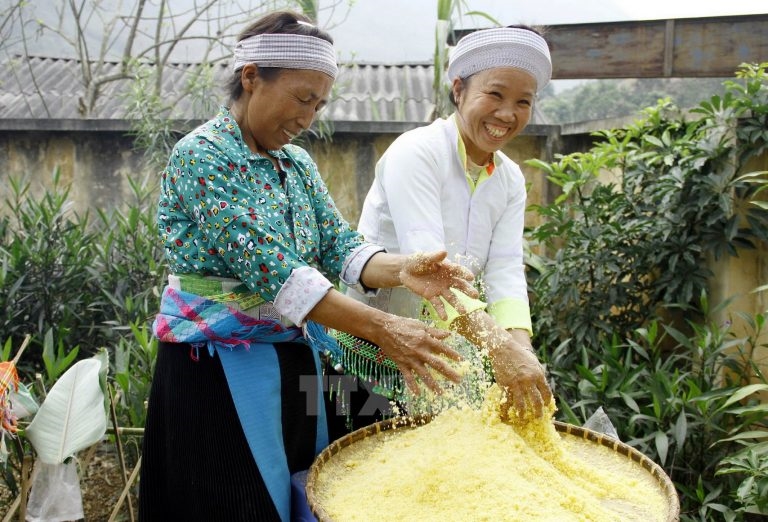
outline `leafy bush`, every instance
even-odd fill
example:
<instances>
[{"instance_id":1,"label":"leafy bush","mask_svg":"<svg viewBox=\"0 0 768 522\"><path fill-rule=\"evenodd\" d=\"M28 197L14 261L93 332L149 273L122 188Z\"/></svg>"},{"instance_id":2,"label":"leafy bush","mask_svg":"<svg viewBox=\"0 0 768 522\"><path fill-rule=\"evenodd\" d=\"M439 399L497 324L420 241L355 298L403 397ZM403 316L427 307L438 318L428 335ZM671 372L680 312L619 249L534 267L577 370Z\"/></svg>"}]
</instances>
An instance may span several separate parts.
<instances>
[{"instance_id":1,"label":"leafy bush","mask_svg":"<svg viewBox=\"0 0 768 522\"><path fill-rule=\"evenodd\" d=\"M743 318L753 331L747 337L737 338L726 324L711 323L707 293L712 274L708 262L768 242L768 205L756 200L768 184L764 172L743 172L751 158L765 153L768 142L768 64L743 66L737 75L743 80L725 82L725 95L713 97L687 114L666 100L645 111L645 118L626 128L596 133L597 142L589 152L560 156L552 163L533 160L563 192L552 205L534 207L543 218L542 224L530 232L532 313L537 347L552 376L562 419L580 425L597 407L604 407L622 439L641 450L665 468L681 494L682 520L748 520L752 513L766 514L768 479L768 405L759 403L758 394L768 391L768 381L752 358L764 325L764 315Z\"/></svg>"},{"instance_id":2,"label":"leafy bush","mask_svg":"<svg viewBox=\"0 0 768 522\"><path fill-rule=\"evenodd\" d=\"M145 404L149 392L158 342L150 334L149 321L159 307L159 289L164 277L161 249L156 239L155 198L152 185L130 182L134 198L123 207L97 212L95 218L87 214L79 215L72 210L68 187L60 185L58 171L53 174L53 186L38 198L31 196L28 183L10 179L11 195L5 203L10 212L0 218L0 306L5 312L0 318L0 339L3 347L2 360L12 359L24 336L30 334L32 341L18 363L20 378L40 404L47 391L71 365L106 348L110 365L110 390L114 389L115 418L119 427L144 428ZM25 437L10 438L6 465L2 467L2 480L14 496L18 494L21 461L33 451ZM135 463L139 453L137 439L131 439L129 458Z\"/></svg>"},{"instance_id":3,"label":"leafy bush","mask_svg":"<svg viewBox=\"0 0 768 522\"><path fill-rule=\"evenodd\" d=\"M0 320L0 339L14 338L18 347L26 334L31 334L40 347L47 331L53 332L54 343L73 348L96 335L99 324L88 320L92 303L98 299L98 280L87 270L91 257L89 249L97 238L89 228L87 216L80 216L72 211L67 188L59 186L59 177L56 171L53 180L54 189L45 193L39 200L29 197L29 185L13 179L9 181L12 193L6 201L9 214L0 243L0 258L2 265L0 276L0 306L5 312ZM23 362L35 360L29 357Z\"/></svg>"},{"instance_id":4,"label":"leafy bush","mask_svg":"<svg viewBox=\"0 0 768 522\"><path fill-rule=\"evenodd\" d=\"M555 346L567 339L596 348L616 332L629 332L677 309L698 314L696 300L707 287L712 274L707 263L709 256L736 255L739 249L755 247L755 243L768 241L768 209L750 203L762 185L753 177L740 175L747 160L763 152L768 142L768 106L765 68L754 67L741 72L746 85L726 81L727 93L721 98L716 96L692 112L701 116L695 119L665 101L646 111L646 118L629 127L597 133L598 143L588 152L562 156L554 163L532 160L563 193L550 205L533 207L543 217L541 225L529 232L540 271L532 275L533 311L540 345ZM602 181L608 172L617 181Z\"/></svg>"},{"instance_id":5,"label":"leafy bush","mask_svg":"<svg viewBox=\"0 0 768 522\"><path fill-rule=\"evenodd\" d=\"M108 348L111 361L117 361L116 350L120 347L124 361L129 346L134 347L144 366L135 375L148 381L151 374L143 358L150 345L137 343L159 305L159 288L164 276L161 250L156 240L154 189L146 184L131 183L135 201L127 201L125 207L98 212L95 219L86 214L81 216L72 210L68 187L61 185L58 172L54 172L52 188L36 199L29 194L29 185L11 178L12 194L6 202L10 213L2 218L0 245L0 305L5 312L0 319L0 340L19 346L23 337L30 333L33 342L18 364L24 381L31 382L38 371L46 377L42 385L49 386L76 360L92 356L103 347Z\"/></svg>"},{"instance_id":6,"label":"leafy bush","mask_svg":"<svg viewBox=\"0 0 768 522\"><path fill-rule=\"evenodd\" d=\"M554 350L548 360L549 369L555 383L562 417L568 422L580 424L601 406L615 426L620 439L635 447L664 467L681 494L682 510L687 519L711 520L713 510L733 516L755 506L765 509L765 500L759 500L768 477L768 444L758 442L768 438L768 405L759 403L758 393L768 391L768 380L752 361L757 339L763 334L764 316L759 315L749 322L754 329L749 337L736 338L730 330L730 325L689 324L694 333L689 337L670 325L661 325L655 321L631 334L622 342L616 335L599 347L578 346L565 343ZM560 361L574 356L584 362L567 369ZM756 375L760 382L751 384L742 379L748 375ZM742 489L741 479L749 482ZM742 496L733 493L745 489Z\"/></svg>"}]
</instances>

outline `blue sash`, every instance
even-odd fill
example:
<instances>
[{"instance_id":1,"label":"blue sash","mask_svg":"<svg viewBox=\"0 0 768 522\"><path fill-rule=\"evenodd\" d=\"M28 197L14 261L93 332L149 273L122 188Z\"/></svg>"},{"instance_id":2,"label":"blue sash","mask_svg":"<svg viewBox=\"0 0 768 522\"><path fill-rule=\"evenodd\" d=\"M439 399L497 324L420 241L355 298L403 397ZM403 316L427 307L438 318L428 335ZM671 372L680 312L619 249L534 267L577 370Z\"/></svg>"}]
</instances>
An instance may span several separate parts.
<instances>
[{"instance_id":1,"label":"blue sash","mask_svg":"<svg viewBox=\"0 0 768 522\"><path fill-rule=\"evenodd\" d=\"M283 443L280 400L281 394L280 369L274 346L270 344L255 343L247 350L217 349L240 420L254 458L282 520L287 522L290 518L291 495L290 488L290 476ZM321 380L317 380L318 413L315 454L319 453L329 444ZM317 352L313 350L316 366L320 376L320 360Z\"/></svg>"}]
</instances>

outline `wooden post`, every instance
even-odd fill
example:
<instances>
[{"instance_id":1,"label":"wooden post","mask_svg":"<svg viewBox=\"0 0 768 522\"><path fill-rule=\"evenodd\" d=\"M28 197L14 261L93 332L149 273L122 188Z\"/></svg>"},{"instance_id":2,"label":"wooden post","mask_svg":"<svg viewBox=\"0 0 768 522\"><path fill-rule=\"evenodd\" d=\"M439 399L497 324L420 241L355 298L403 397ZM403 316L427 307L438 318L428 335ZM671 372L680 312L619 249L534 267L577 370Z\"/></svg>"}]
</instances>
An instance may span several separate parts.
<instances>
[{"instance_id":1,"label":"wooden post","mask_svg":"<svg viewBox=\"0 0 768 522\"><path fill-rule=\"evenodd\" d=\"M22 460L21 479L21 491L20 498L21 500L19 510L19 521L24 522L26 519L26 513L28 496L31 486L31 478L33 463L33 459L31 455L25 455Z\"/></svg>"}]
</instances>

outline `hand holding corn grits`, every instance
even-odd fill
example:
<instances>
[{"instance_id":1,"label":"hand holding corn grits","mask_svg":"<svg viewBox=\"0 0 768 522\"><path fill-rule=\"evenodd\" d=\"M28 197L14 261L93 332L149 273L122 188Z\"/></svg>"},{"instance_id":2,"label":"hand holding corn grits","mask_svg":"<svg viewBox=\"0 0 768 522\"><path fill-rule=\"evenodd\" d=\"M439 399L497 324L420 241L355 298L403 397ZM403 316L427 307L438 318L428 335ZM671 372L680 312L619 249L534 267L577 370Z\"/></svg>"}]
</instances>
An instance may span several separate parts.
<instances>
[{"instance_id":1,"label":"hand holding corn grits","mask_svg":"<svg viewBox=\"0 0 768 522\"><path fill-rule=\"evenodd\" d=\"M552 394L544 374L543 368L532 350L521 348L509 348L494 356L492 361L495 381L504 393L499 405L499 412L501 420L508 420L511 416L520 419L533 419L541 417L547 413L547 407L552 400Z\"/></svg>"},{"instance_id":2,"label":"hand holding corn grits","mask_svg":"<svg viewBox=\"0 0 768 522\"><path fill-rule=\"evenodd\" d=\"M428 253L418 253L408 256L400 273L400 279L403 285L413 292L429 301L434 307L441 319L447 318L445 308L440 298L444 299L461 313L464 309L451 289L457 290L474 298L478 297L479 293L472 284L474 276L470 270L460 265L445 260L447 255L447 251Z\"/></svg>"},{"instance_id":3,"label":"hand holding corn grits","mask_svg":"<svg viewBox=\"0 0 768 522\"><path fill-rule=\"evenodd\" d=\"M552 400L552 394L543 368L532 349L526 333L522 338L498 326L491 316L483 310L477 310L471 313L456 319L451 325L451 329L456 331L479 348L490 360L493 370L494 379L503 394L504 400L499 403L499 415L502 420L507 420L510 414L519 418L539 418L546 414L547 408Z\"/></svg>"},{"instance_id":4,"label":"hand holding corn grits","mask_svg":"<svg viewBox=\"0 0 768 522\"><path fill-rule=\"evenodd\" d=\"M450 335L450 332L430 327L418 320L391 315L389 321L377 333L376 338L371 339L397 366L409 390L418 396L422 392L418 382L420 382L434 393L442 393L443 384L440 377L454 383L459 381L461 377L458 371L448 361L459 361L461 355L442 341Z\"/></svg>"},{"instance_id":5,"label":"hand holding corn grits","mask_svg":"<svg viewBox=\"0 0 768 522\"><path fill-rule=\"evenodd\" d=\"M375 334L371 340L397 365L408 388L415 394L420 394L419 381L434 393L442 393L442 385L437 381L441 377L451 382L458 382L461 376L449 362L461 359L459 354L443 342L451 333L431 327L420 321L389 314L387 321ZM400 258L401 266L399 277L401 283L411 291L433 303L439 314L445 315L442 298L456 307L461 307L452 288L476 297L479 293L472 285L474 277L471 271L462 266L445 260L447 253L443 251L428 253L419 253Z\"/></svg>"}]
</instances>

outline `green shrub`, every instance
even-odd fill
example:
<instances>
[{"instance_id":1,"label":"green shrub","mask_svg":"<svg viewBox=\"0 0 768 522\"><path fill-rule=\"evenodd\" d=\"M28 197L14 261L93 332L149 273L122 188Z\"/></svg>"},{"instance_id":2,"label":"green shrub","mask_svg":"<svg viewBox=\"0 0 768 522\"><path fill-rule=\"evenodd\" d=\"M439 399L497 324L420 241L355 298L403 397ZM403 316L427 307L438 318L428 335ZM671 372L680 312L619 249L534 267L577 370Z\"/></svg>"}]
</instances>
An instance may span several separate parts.
<instances>
[{"instance_id":1,"label":"green shrub","mask_svg":"<svg viewBox=\"0 0 768 522\"><path fill-rule=\"evenodd\" d=\"M48 191L39 199L29 198L29 185L13 179L9 180L12 194L6 201L6 207L9 211L0 244L0 259L2 266L0 273L0 308L5 312L0 319L0 340L12 338L18 347L25 335L30 334L38 348L42 348L43 338L50 331L55 345L61 344L69 348L80 346L85 350L93 347L89 340L98 337L100 315L92 313L91 305L99 296L98 279L88 269L92 258L90 248L97 239L88 222L88 215L81 216L71 210L72 205L68 198L68 187L60 187L58 171L53 174L53 190ZM31 361L37 371L41 370L42 357L31 357L31 353L21 361L20 367Z\"/></svg>"},{"instance_id":2,"label":"green shrub","mask_svg":"<svg viewBox=\"0 0 768 522\"><path fill-rule=\"evenodd\" d=\"M752 361L757 339L762 334L763 316L759 315L751 321L753 332L749 337L737 338L730 332L730 326L689 324L694 333L690 337L669 325L662 327L655 321L631 334L622 342L615 336L598 348L564 344L555 349L547 360L564 420L579 425L600 407L608 414L621 440L638 449L664 467L681 494L683 514L704 513L702 520L711 520L711 510L734 513L751 505L759 505L757 492L750 498L738 499L739 482L745 479L743 466L752 463L750 488L767 482L768 450L765 443L758 445L759 438L768 438L768 405L758 403L756 393L768 391L768 381ZM573 368L565 368L559 361L576 356L581 362ZM718 503L702 504L707 494L716 492ZM742 378L756 374L760 383L749 384ZM728 469L733 476L727 478L721 469Z\"/></svg>"},{"instance_id":3,"label":"green shrub","mask_svg":"<svg viewBox=\"0 0 768 522\"><path fill-rule=\"evenodd\" d=\"M646 118L629 127L595 134L598 141L590 152L561 156L554 163L532 160L562 192L553 204L533 207L543 218L543 223L528 234L541 256L534 265L543 269L532 277L533 307L540 344L550 346L569 340L598 347L615 332L629 332L674 309L696 314L696 298L707 289L712 274L707 265L708 256L736 255L739 250L768 240L768 209L748 203L766 182L742 177L744 164L755 155L762 154L768 142L768 107L765 68L756 67L743 70L745 85L726 81L727 94L721 98L716 96L693 111L696 119L664 101L646 111ZM600 181L607 171L618 179L614 182Z\"/></svg>"},{"instance_id":4,"label":"green shrub","mask_svg":"<svg viewBox=\"0 0 768 522\"><path fill-rule=\"evenodd\" d=\"M0 339L3 343L2 361L13 358L25 335L30 334L32 341L18 363L21 382L27 384L32 395L41 404L46 392L73 363L106 347L110 363L110 390L115 389L114 399L116 422L122 428L143 428L146 408L158 342L151 337L149 323L159 306L160 287L165 276L161 249L156 239L155 210L156 200L153 185L130 181L133 197L120 208L97 211L95 218L73 212L68 187L62 186L56 170L51 188L38 198L32 197L28 184L16 179L10 179L11 195L6 202L8 213L0 218L0 307L5 311L0 317ZM18 493L22 458L32 452L31 445L22 437L6 438L9 451L1 479L15 497ZM128 459L135 463L139 454L139 439L131 435L128 440Z\"/></svg>"},{"instance_id":5,"label":"green shrub","mask_svg":"<svg viewBox=\"0 0 768 522\"><path fill-rule=\"evenodd\" d=\"M630 127L597 133L595 145L589 152L560 156L552 163L533 160L562 191L554 204L536 207L543 224L530 231L530 284L535 343L552 376L561 419L580 425L599 407L604 407L622 439L651 457L666 469L680 493L684 520L748 520L751 512L765 514L768 406L755 401L756 394L768 388L768 381L751 359L764 325L763 314L744 318L754 331L747 338L735 338L728 324L712 323L707 296L712 275L707 262L768 242L768 207L756 198L768 183L764 172L743 173L748 160L765 152L768 141L768 64L743 66L738 75L742 80L725 82L726 95L713 97L687 115L665 100L645 111L645 118ZM615 181L601 180L609 172Z\"/></svg>"},{"instance_id":6,"label":"green shrub","mask_svg":"<svg viewBox=\"0 0 768 522\"><path fill-rule=\"evenodd\" d=\"M42 385L49 386L76 360L94 355L105 346L114 362L117 346L134 343L158 309L160 289L164 275L161 249L156 239L154 188L146 183L130 183L134 198L122 208L97 211L96 219L73 212L68 187L61 185L57 170L53 175L53 185L39 198L31 197L28 184L14 178L9 181L12 191L5 204L10 211L0 222L0 306L5 312L0 318L0 339L19 347L25 334L33 337L30 347L18 365L24 381L31 382L36 372L46 377ZM138 374L148 381L151 375L142 369Z\"/></svg>"}]
</instances>

